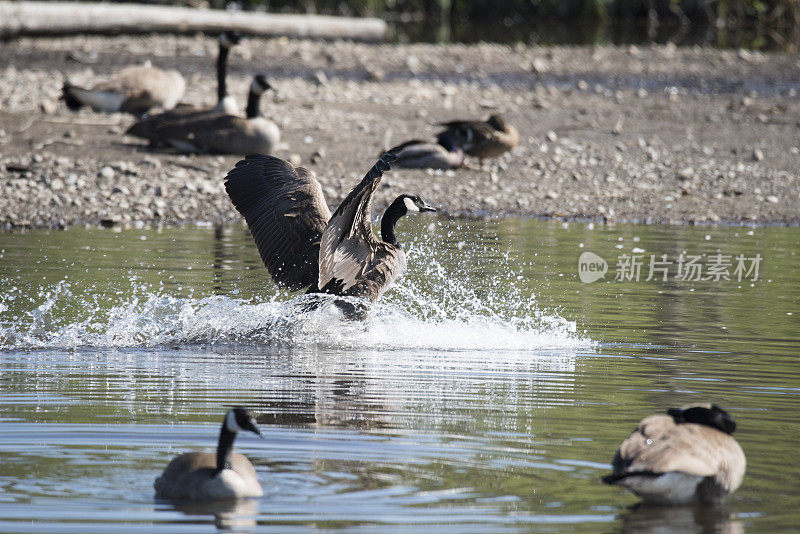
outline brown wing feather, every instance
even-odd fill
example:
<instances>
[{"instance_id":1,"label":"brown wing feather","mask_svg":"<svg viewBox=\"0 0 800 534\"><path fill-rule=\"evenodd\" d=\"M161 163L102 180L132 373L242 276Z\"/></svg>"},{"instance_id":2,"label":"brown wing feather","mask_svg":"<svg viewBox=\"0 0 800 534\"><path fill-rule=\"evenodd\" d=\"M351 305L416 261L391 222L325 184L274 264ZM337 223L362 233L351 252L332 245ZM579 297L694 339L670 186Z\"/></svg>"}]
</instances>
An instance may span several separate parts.
<instances>
[{"instance_id":1,"label":"brown wing feather","mask_svg":"<svg viewBox=\"0 0 800 534\"><path fill-rule=\"evenodd\" d=\"M185 104L180 104L171 110L147 116L141 119L128 128L126 134L149 140L154 142L163 140L163 132L160 132L160 128L171 125L174 126L181 123L178 121L191 121L211 115L216 112L212 109L201 109Z\"/></svg>"},{"instance_id":2,"label":"brown wing feather","mask_svg":"<svg viewBox=\"0 0 800 534\"><path fill-rule=\"evenodd\" d=\"M201 152L213 152L216 145L222 143L228 138L240 132L246 123L246 119L219 112L213 112L194 116L190 115L186 117L176 116L170 120L160 121L155 127L155 135L158 139L171 143L185 143L193 145Z\"/></svg>"},{"instance_id":3,"label":"brown wing feather","mask_svg":"<svg viewBox=\"0 0 800 534\"><path fill-rule=\"evenodd\" d=\"M373 233L371 226L371 213L372 197L380 182L384 172L390 170L390 164L397 159L397 155L400 149L392 149L383 155L339 206L331 218L323 232L319 258L319 288L336 294L353 294L348 291L362 279L365 267L373 262L380 243Z\"/></svg>"},{"instance_id":4,"label":"brown wing feather","mask_svg":"<svg viewBox=\"0 0 800 534\"><path fill-rule=\"evenodd\" d=\"M271 156L251 155L238 163L226 176L225 187L236 209L244 216L265 265L276 283L291 290L298 290L317 284L320 246L320 239L330 216L320 185L311 172L302 167L296 167L285 161Z\"/></svg>"}]
</instances>

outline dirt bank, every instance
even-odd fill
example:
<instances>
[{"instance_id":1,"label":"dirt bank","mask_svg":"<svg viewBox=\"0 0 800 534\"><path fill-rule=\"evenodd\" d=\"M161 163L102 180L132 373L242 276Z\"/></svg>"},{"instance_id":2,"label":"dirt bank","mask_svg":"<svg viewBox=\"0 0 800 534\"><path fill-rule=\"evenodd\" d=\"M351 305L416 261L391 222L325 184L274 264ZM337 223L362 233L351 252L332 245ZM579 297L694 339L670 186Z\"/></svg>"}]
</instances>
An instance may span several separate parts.
<instances>
[{"instance_id":1,"label":"dirt bank","mask_svg":"<svg viewBox=\"0 0 800 534\"><path fill-rule=\"evenodd\" d=\"M263 103L262 110L282 127L285 145L275 155L299 157L319 177L331 205L337 204L376 159L390 130L390 143L434 134L434 122L460 117L483 117L495 110L504 112L523 134L520 146L494 163L491 170L461 170L454 172L392 171L378 195L378 207L398 193L412 190L450 215L515 215L659 222L746 222L799 224L800 220L800 58L789 56L698 49L650 48L557 48L478 46L381 45L254 39L232 53L230 91L242 101L252 73L266 72L280 93ZM71 113L57 99L64 73L76 82L88 82L117 67L150 59L157 66L180 68L190 85L184 100L197 104L213 102L215 41L208 37L152 37L25 39L0 45L0 225L41 227L110 221L236 220L220 180L239 157L191 156L154 151L122 133L134 119L123 114Z\"/></svg>"}]
</instances>

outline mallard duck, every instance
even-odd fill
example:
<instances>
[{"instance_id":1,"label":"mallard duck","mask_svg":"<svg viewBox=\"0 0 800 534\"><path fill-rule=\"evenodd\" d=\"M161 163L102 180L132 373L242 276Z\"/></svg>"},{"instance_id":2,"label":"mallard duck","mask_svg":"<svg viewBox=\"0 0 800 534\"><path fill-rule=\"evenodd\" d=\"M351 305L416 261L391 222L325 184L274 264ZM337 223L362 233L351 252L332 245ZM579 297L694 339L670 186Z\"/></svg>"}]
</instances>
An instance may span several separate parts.
<instances>
[{"instance_id":1,"label":"mallard duck","mask_svg":"<svg viewBox=\"0 0 800 534\"><path fill-rule=\"evenodd\" d=\"M519 143L519 134L515 127L507 123L501 115L495 114L485 121L453 121L439 124L447 128L436 136L438 143L443 146L454 146L462 148L467 155L478 157L482 167L484 158L494 158L514 148Z\"/></svg>"},{"instance_id":2,"label":"mallard duck","mask_svg":"<svg viewBox=\"0 0 800 534\"><path fill-rule=\"evenodd\" d=\"M736 427L735 421L727 412L715 405L707 404L693 404L677 409L669 409L666 414L653 415L641 420L635 431L621 444L612 462L613 473L603 478L604 483L622 486L640 496L647 502L666 504L678 504L692 501L717 502L740 487L745 472L746 462L744 453L732 434Z\"/></svg>"},{"instance_id":3,"label":"mallard duck","mask_svg":"<svg viewBox=\"0 0 800 534\"><path fill-rule=\"evenodd\" d=\"M72 84L69 80L64 82L62 98L70 109L76 110L85 105L99 112L114 112L121 111L140 115L155 107L171 109L181 100L185 90L185 80L176 70L164 70L148 65L126 67L119 71L111 79L96 84L88 90Z\"/></svg>"},{"instance_id":4,"label":"mallard duck","mask_svg":"<svg viewBox=\"0 0 800 534\"><path fill-rule=\"evenodd\" d=\"M266 154L271 153L280 141L280 130L275 123L261 116L259 109L261 95L272 87L262 74L255 76L250 88L245 118L223 113L211 113L181 118L161 124L155 129L154 136L157 142L167 144L185 152L239 154L257 153Z\"/></svg>"},{"instance_id":5,"label":"mallard duck","mask_svg":"<svg viewBox=\"0 0 800 534\"><path fill-rule=\"evenodd\" d=\"M225 188L235 207L244 216L265 265L276 284L291 290L308 289L309 293L318 292L336 295L361 297L375 303L405 267L405 255L395 233L395 225L400 218L410 212L431 212L436 210L414 195L404 194L397 197L385 211L381 223L381 241L374 236L370 219L372 199L384 173L397 158L398 148L386 152L331 215L319 183L309 170L271 156L253 155L240 162L227 174Z\"/></svg>"},{"instance_id":6,"label":"mallard duck","mask_svg":"<svg viewBox=\"0 0 800 534\"><path fill-rule=\"evenodd\" d=\"M153 144L158 144L157 130L160 126L180 119L184 120L200 118L205 115L219 113L234 115L238 114L238 106L235 99L227 93L226 77L228 56L232 47L241 42L242 36L236 31L225 31L219 35L218 55L216 63L217 79L217 104L212 108L206 109L179 103L175 108L154 115L146 116L134 124L125 133L148 140Z\"/></svg>"},{"instance_id":7,"label":"mallard duck","mask_svg":"<svg viewBox=\"0 0 800 534\"><path fill-rule=\"evenodd\" d=\"M201 452L191 452L182 454L173 459L154 483L156 498L189 501L211 501L263 496L263 491L257 479L253 465L243 454L232 452L233 443L238 432L247 431L262 435L249 411L242 408L234 408L227 412L222 424L216 454Z\"/></svg>"}]
</instances>

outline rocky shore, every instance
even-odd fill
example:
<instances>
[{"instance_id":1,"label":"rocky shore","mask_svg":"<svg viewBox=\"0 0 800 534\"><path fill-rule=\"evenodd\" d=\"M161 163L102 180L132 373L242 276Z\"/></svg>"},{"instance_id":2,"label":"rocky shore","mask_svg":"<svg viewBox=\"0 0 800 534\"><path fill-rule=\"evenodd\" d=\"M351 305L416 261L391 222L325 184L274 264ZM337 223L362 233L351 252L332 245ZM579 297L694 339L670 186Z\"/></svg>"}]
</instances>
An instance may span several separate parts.
<instances>
[{"instance_id":1,"label":"rocky shore","mask_svg":"<svg viewBox=\"0 0 800 534\"><path fill-rule=\"evenodd\" d=\"M373 163L385 145L434 134L437 122L460 117L482 117L501 111L521 132L520 146L485 168L442 172L393 170L375 198L379 206L401 192L416 192L446 214L456 216L538 216L640 222L693 223L730 222L800 224L800 57L735 51L636 47L552 48L488 45L383 45L254 38L232 52L229 88L242 105L251 75L264 71L279 91L262 104L263 113L281 126L284 144L274 155L300 161L318 176L330 205L335 206ZM150 59L156 65L180 69L188 81L186 102L211 105L216 90L212 67L217 43L211 36L29 38L0 44L0 227L61 227L77 224L239 220L222 187L222 178L240 157L185 155L150 149L137 139L122 135L134 118L123 114L73 113L57 100L65 74L76 83L90 82L119 67Z\"/></svg>"}]
</instances>

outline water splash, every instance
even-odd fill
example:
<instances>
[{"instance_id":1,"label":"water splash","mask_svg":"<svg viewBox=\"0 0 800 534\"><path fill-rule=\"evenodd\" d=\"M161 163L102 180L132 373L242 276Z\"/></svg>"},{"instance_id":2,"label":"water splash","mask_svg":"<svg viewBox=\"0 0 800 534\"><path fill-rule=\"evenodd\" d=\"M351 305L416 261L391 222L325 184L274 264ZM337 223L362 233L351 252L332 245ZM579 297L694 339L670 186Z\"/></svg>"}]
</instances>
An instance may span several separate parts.
<instances>
[{"instance_id":1,"label":"water splash","mask_svg":"<svg viewBox=\"0 0 800 534\"><path fill-rule=\"evenodd\" d=\"M353 349L460 350L528 350L590 346L591 342L577 334L574 322L533 309L531 314L519 317L505 317L495 314L476 314L461 308L455 313L446 312L440 303L425 301L407 287L400 286L391 300L411 301L418 310L405 309L394 302L377 303L365 321L348 321L330 298L321 306L309 307L310 297L303 295L284 302L277 297L265 302L256 302L228 296L176 297L150 289L135 288L141 294L105 308L102 298L88 299L73 291L70 283L63 281L43 291L46 300L18 318L3 322L0 331L0 349L155 346L214 343L306 344ZM69 321L61 312L70 308L81 312ZM8 305L0 303L0 318L10 312Z\"/></svg>"},{"instance_id":2,"label":"water splash","mask_svg":"<svg viewBox=\"0 0 800 534\"><path fill-rule=\"evenodd\" d=\"M309 305L320 297L275 293L266 297L242 298L238 286L223 289L224 295L194 295L194 288L146 284L130 271L127 276L109 276L107 282L88 286L84 280L62 280L54 284L30 288L16 287L10 279L0 283L0 349L74 348L83 347L148 347L224 343L284 345L309 345L335 349L430 350L461 351L465 350L524 351L591 347L595 343L577 331L576 324L551 311L542 310L534 295L525 293L507 255L481 259L477 275L474 261L457 249L448 250L441 247L441 235L429 240L423 237L408 246L409 267L404 278L373 307L365 321L348 321L330 298L320 306ZM491 278L480 273L493 272Z\"/></svg>"}]
</instances>

